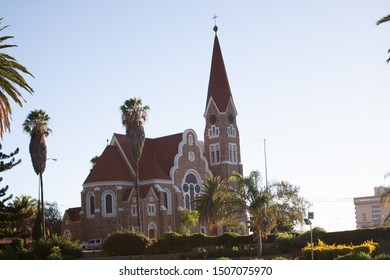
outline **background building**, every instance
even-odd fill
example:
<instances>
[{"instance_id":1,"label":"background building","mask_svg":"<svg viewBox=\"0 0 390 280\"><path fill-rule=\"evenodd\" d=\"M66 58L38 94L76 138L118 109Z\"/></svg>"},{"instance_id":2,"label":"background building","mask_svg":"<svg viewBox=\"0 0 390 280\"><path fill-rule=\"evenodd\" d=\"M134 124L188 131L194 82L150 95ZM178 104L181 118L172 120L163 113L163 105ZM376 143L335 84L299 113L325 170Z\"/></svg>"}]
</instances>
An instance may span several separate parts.
<instances>
[{"instance_id":1,"label":"background building","mask_svg":"<svg viewBox=\"0 0 390 280\"><path fill-rule=\"evenodd\" d=\"M381 195L389 189L381 186L374 188L374 196L358 197L354 199L355 210L356 220L356 228L363 228L383 226L384 221L390 212L390 208L381 204L380 201Z\"/></svg>"}]
</instances>

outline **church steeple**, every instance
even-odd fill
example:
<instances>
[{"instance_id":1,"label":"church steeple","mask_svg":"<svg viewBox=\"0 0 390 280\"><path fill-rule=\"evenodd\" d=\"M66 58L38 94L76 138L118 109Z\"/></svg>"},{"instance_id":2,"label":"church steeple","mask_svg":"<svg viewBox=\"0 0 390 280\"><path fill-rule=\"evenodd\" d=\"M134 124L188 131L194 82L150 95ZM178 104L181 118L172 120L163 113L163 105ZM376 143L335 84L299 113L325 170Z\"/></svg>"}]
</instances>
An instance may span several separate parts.
<instances>
[{"instance_id":1,"label":"church steeple","mask_svg":"<svg viewBox=\"0 0 390 280\"><path fill-rule=\"evenodd\" d=\"M204 116L206 121L204 134L205 154L208 160L210 168L214 176L219 176L226 181L232 173L237 172L242 174L242 168L240 150L240 144L239 133L236 121L237 112L233 100L221 50L217 34L218 27L214 25L214 29L215 34L211 65L210 77L205 111Z\"/></svg>"},{"instance_id":2,"label":"church steeple","mask_svg":"<svg viewBox=\"0 0 390 280\"><path fill-rule=\"evenodd\" d=\"M229 83L220 46L217 34L218 28L217 26L214 26L215 35L211 66L210 75L206 107L212 98L217 107L220 112L225 112L229 101L231 97L231 92Z\"/></svg>"}]
</instances>

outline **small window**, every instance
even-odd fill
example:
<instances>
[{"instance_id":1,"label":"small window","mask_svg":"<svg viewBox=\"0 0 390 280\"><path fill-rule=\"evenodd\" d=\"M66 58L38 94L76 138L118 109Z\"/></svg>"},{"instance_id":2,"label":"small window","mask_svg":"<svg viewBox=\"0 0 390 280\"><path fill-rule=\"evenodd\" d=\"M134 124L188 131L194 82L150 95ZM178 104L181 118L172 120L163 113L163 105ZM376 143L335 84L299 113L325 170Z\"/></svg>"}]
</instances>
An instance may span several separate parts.
<instances>
[{"instance_id":1,"label":"small window","mask_svg":"<svg viewBox=\"0 0 390 280\"><path fill-rule=\"evenodd\" d=\"M137 212L137 205L131 205L131 216L134 217L138 215Z\"/></svg>"},{"instance_id":2,"label":"small window","mask_svg":"<svg viewBox=\"0 0 390 280\"><path fill-rule=\"evenodd\" d=\"M189 146L190 144L192 146L194 143L194 139L192 134L189 134L188 139Z\"/></svg>"},{"instance_id":3,"label":"small window","mask_svg":"<svg viewBox=\"0 0 390 280\"><path fill-rule=\"evenodd\" d=\"M214 125L212 125L210 129L208 131L209 138L212 138L219 137L220 132L218 127Z\"/></svg>"},{"instance_id":4,"label":"small window","mask_svg":"<svg viewBox=\"0 0 390 280\"><path fill-rule=\"evenodd\" d=\"M105 209L107 214L111 214L113 213L113 209L112 205L113 201L112 196L111 194L107 194L105 197L106 206Z\"/></svg>"},{"instance_id":5,"label":"small window","mask_svg":"<svg viewBox=\"0 0 390 280\"><path fill-rule=\"evenodd\" d=\"M115 196L113 192L111 191L105 191L102 195L102 211L103 217L114 217L116 213L115 203Z\"/></svg>"},{"instance_id":6,"label":"small window","mask_svg":"<svg viewBox=\"0 0 390 280\"><path fill-rule=\"evenodd\" d=\"M164 206L167 210L168 208L168 194L165 190L163 193L164 201Z\"/></svg>"},{"instance_id":7,"label":"small window","mask_svg":"<svg viewBox=\"0 0 390 280\"><path fill-rule=\"evenodd\" d=\"M90 207L89 212L90 215L94 215L95 211L95 202L94 195L91 195L89 198Z\"/></svg>"},{"instance_id":8,"label":"small window","mask_svg":"<svg viewBox=\"0 0 390 280\"><path fill-rule=\"evenodd\" d=\"M236 129L232 126L234 125L229 125L227 131L228 136L231 137L236 137Z\"/></svg>"},{"instance_id":9,"label":"small window","mask_svg":"<svg viewBox=\"0 0 390 280\"><path fill-rule=\"evenodd\" d=\"M229 143L229 162L233 163L237 163L237 145L234 143Z\"/></svg>"},{"instance_id":10,"label":"small window","mask_svg":"<svg viewBox=\"0 0 390 280\"><path fill-rule=\"evenodd\" d=\"M151 216L155 216L156 212L155 204L148 204L148 215Z\"/></svg>"},{"instance_id":11,"label":"small window","mask_svg":"<svg viewBox=\"0 0 390 280\"><path fill-rule=\"evenodd\" d=\"M221 159L220 158L220 147L219 143L215 143L217 144L212 144L208 147L210 147L210 161L212 165L220 163Z\"/></svg>"}]
</instances>

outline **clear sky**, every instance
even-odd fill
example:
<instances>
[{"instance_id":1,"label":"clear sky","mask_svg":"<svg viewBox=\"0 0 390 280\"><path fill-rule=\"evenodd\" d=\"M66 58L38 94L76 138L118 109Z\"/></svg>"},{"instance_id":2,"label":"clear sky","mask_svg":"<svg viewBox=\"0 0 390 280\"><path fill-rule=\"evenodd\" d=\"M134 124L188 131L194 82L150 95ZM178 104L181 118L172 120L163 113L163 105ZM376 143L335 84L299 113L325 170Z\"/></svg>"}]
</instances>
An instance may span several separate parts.
<instances>
[{"instance_id":1,"label":"clear sky","mask_svg":"<svg viewBox=\"0 0 390 280\"><path fill-rule=\"evenodd\" d=\"M385 63L390 45L390 25L375 26L377 19L390 13L390 3L384 0L366 1L361 0L231 1L224 0L192 1L167 0L163 1L108 1L92 0L44 1L0 0L0 15L3 25L11 25L0 34L16 36L11 42L19 46L9 52L31 71L36 78L26 78L35 91L34 97L24 94L27 102L22 108L13 105L12 132L5 135L2 141L4 153L19 147L22 164L4 173L2 186L9 184L9 192L15 195L26 194L38 197L38 179L33 170L28 152L29 136L22 132L22 123L30 110L43 109L51 116L52 135L47 138L48 156L59 161L48 161L44 176L46 201L57 201L63 213L66 208L80 206L80 191L91 166L90 159L100 154L113 133L123 133L119 107L128 98L139 97L152 109L145 129L148 137L153 138L180 132L192 127L203 138L204 114L214 35L212 16L217 13L218 34L234 100L239 114L237 120L240 132L242 161L245 175L256 168L264 174L263 139L267 139L268 180L285 180L301 187L301 194L311 202L315 217L313 224L331 231L355 228L353 197L372 195L374 186L386 184L384 174L390 170L390 93L390 66Z\"/></svg>"}]
</instances>

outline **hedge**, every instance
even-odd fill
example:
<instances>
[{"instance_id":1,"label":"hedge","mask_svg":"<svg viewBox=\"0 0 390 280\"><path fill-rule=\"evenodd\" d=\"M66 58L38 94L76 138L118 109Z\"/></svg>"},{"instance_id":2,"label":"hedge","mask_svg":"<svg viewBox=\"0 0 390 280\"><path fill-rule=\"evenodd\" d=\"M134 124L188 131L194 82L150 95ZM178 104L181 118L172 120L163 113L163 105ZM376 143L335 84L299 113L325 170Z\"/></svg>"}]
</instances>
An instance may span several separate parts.
<instances>
[{"instance_id":1,"label":"hedge","mask_svg":"<svg viewBox=\"0 0 390 280\"><path fill-rule=\"evenodd\" d=\"M318 245L314 246L314 258L318 260L332 260L344 255L353 254L355 255L362 252L371 256L377 251L378 243L371 241L373 240L367 241L359 245L329 245L318 239ZM311 254L312 246L309 242L302 250L302 254L305 259L311 259Z\"/></svg>"}]
</instances>

